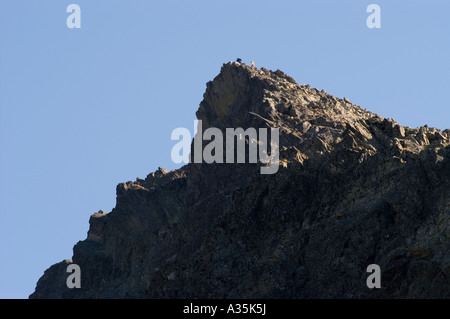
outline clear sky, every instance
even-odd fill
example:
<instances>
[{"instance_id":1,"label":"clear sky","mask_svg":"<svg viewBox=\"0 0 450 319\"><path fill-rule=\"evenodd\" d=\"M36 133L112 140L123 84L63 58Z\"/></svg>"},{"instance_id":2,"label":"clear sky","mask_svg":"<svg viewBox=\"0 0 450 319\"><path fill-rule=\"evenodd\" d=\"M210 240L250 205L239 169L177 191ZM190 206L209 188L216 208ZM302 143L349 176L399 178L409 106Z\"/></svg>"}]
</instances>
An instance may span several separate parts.
<instances>
[{"instance_id":1,"label":"clear sky","mask_svg":"<svg viewBox=\"0 0 450 319\"><path fill-rule=\"evenodd\" d=\"M338 0L250 0L199 1L99 0L0 0L0 298L28 298L45 269L55 263L72 257L72 249L76 242L86 238L89 216L100 209L109 212L115 206L115 190L118 183L145 177L160 166L170 170L179 167L170 160L171 149L176 142L170 139L172 130L178 127L193 129L195 114L208 82L217 75L222 64L240 57L247 63L254 59L257 67L282 70L302 84L308 84L341 98L346 97L352 102L384 117L393 118L404 126L419 127L427 124L441 129L450 128L450 21L450 1L446 0ZM66 7L74 2L81 8L81 28L68 29ZM381 8L381 28L368 28L366 21L370 14L365 11L372 2Z\"/></svg>"}]
</instances>

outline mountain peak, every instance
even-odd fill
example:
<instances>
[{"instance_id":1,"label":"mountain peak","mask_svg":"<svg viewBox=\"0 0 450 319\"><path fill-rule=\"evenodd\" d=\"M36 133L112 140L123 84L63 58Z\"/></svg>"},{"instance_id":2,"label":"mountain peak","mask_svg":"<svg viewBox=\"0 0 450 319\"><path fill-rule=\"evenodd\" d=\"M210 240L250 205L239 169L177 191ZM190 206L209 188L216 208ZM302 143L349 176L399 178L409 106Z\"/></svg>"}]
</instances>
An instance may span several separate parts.
<instances>
[{"instance_id":1,"label":"mountain peak","mask_svg":"<svg viewBox=\"0 0 450 319\"><path fill-rule=\"evenodd\" d=\"M283 151L294 147L297 158L317 158L317 154L341 148L350 149L362 153L361 157L372 156L378 151L390 153L405 162L410 153L417 154L430 146L437 150L450 144L450 130L443 131L425 126L419 129L404 127L392 119L385 119L352 103L346 98L341 99L310 86L298 84L292 77L279 70L271 71L264 68L258 69L236 62L230 62L223 65L220 72L212 81L208 82L204 98L196 112L197 118L203 122L203 131L212 126L222 130L226 128L273 127L281 128L280 146Z\"/></svg>"},{"instance_id":2,"label":"mountain peak","mask_svg":"<svg viewBox=\"0 0 450 319\"><path fill-rule=\"evenodd\" d=\"M246 118L245 112L254 112L264 117L277 118L284 120L294 119L299 121L322 117L326 117L333 120L352 122L377 116L349 102L347 98L341 99L328 94L324 90L320 91L307 85L300 85L290 76L279 70L271 71L264 68L258 69L236 62L230 62L223 65L220 73L214 80L207 83L207 88L197 113L197 118L203 120L207 127L211 124L220 124L220 120L228 114L228 122L241 121Z\"/></svg>"},{"instance_id":3,"label":"mountain peak","mask_svg":"<svg viewBox=\"0 0 450 319\"><path fill-rule=\"evenodd\" d=\"M106 215L103 211L92 214L87 238L74 246L72 259L52 265L40 279L31 298L412 298L450 298L450 260L447 255L450 244L450 131L426 127L410 128L367 111L345 99L341 99L309 86L296 83L293 78L278 70L256 69L240 63L231 62L223 65L219 74L208 83L196 115L202 122L202 134L210 127L223 131L229 128L277 128L279 132L278 148L280 169L272 175L259 174L258 163L191 163L169 172L161 168L144 179L118 184L116 207ZM373 264L380 266L383 289L370 289L365 285L366 269ZM81 268L81 289L71 289L66 286L67 266L73 263ZM244 136L246 146L256 141Z\"/></svg>"}]
</instances>

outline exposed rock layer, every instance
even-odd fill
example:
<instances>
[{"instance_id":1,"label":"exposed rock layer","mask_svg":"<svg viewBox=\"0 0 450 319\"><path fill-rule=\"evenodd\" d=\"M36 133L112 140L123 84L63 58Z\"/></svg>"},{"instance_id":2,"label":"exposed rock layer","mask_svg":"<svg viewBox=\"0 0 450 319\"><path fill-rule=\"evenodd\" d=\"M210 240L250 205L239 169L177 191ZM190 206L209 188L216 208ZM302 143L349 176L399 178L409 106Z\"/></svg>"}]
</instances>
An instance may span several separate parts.
<instances>
[{"instance_id":1,"label":"exposed rock layer","mask_svg":"<svg viewBox=\"0 0 450 319\"><path fill-rule=\"evenodd\" d=\"M209 82L196 116L203 121L203 128L280 128L280 167L276 174L260 175L260 164L189 164L170 172L160 169L141 180L117 185L117 206L108 214L101 212L91 215L87 239L75 244L73 258L51 266L40 279L31 298L427 298L450 298L450 131L426 127L410 128L367 111L344 99L340 99L306 85L300 85L281 71L256 70L240 63L226 63L215 80ZM366 267L371 264L379 264L382 274L382 289L368 289ZM82 288L67 289L67 265L73 262L80 266Z\"/></svg>"}]
</instances>

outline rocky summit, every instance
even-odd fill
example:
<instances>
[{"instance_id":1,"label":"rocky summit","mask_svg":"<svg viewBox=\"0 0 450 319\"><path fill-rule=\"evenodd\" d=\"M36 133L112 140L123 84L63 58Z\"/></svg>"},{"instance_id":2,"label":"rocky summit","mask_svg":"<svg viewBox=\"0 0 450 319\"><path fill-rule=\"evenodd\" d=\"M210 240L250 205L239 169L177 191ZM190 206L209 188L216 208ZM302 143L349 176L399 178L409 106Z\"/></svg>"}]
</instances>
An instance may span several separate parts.
<instances>
[{"instance_id":1,"label":"rocky summit","mask_svg":"<svg viewBox=\"0 0 450 319\"><path fill-rule=\"evenodd\" d=\"M160 168L143 179L118 184L116 206L110 213L96 212L90 217L87 238L74 245L72 259L59 262L45 271L29 298L450 298L450 131L428 127L410 128L370 112L350 102L306 85L297 84L295 80L281 71L253 68L241 63L225 63L214 80L207 83L203 99L196 114L202 122L202 133L209 128L279 128L279 170L273 174L261 174L260 167L269 163L190 163L170 172ZM79 265L81 288L69 288L67 267L72 264ZM368 288L368 265L379 265L381 288ZM239 136L249 146L249 135Z\"/></svg>"}]
</instances>

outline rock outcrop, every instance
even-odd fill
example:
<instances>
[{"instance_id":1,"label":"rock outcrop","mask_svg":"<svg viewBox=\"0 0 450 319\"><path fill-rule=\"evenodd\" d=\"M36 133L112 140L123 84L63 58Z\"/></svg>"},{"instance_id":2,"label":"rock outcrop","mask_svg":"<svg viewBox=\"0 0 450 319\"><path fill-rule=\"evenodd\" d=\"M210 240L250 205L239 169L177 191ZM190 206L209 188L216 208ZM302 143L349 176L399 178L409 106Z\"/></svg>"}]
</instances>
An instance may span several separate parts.
<instances>
[{"instance_id":1,"label":"rock outcrop","mask_svg":"<svg viewBox=\"0 0 450 319\"><path fill-rule=\"evenodd\" d=\"M305 85L301 85L279 70L253 69L243 64L229 62L223 65L220 74L208 84L197 114L204 128L279 128L279 170L274 174L260 174L261 163L191 163L171 172L161 169L142 179L117 185L117 204L110 213L98 212L90 217L87 238L74 246L72 260L65 260L52 266L43 274L30 298L450 298L450 132L428 127L410 128L362 109L345 98L341 99ZM71 263L79 264L81 271L81 288L68 289L66 266ZM381 289L368 289L366 267L376 263L381 269Z\"/></svg>"}]
</instances>

